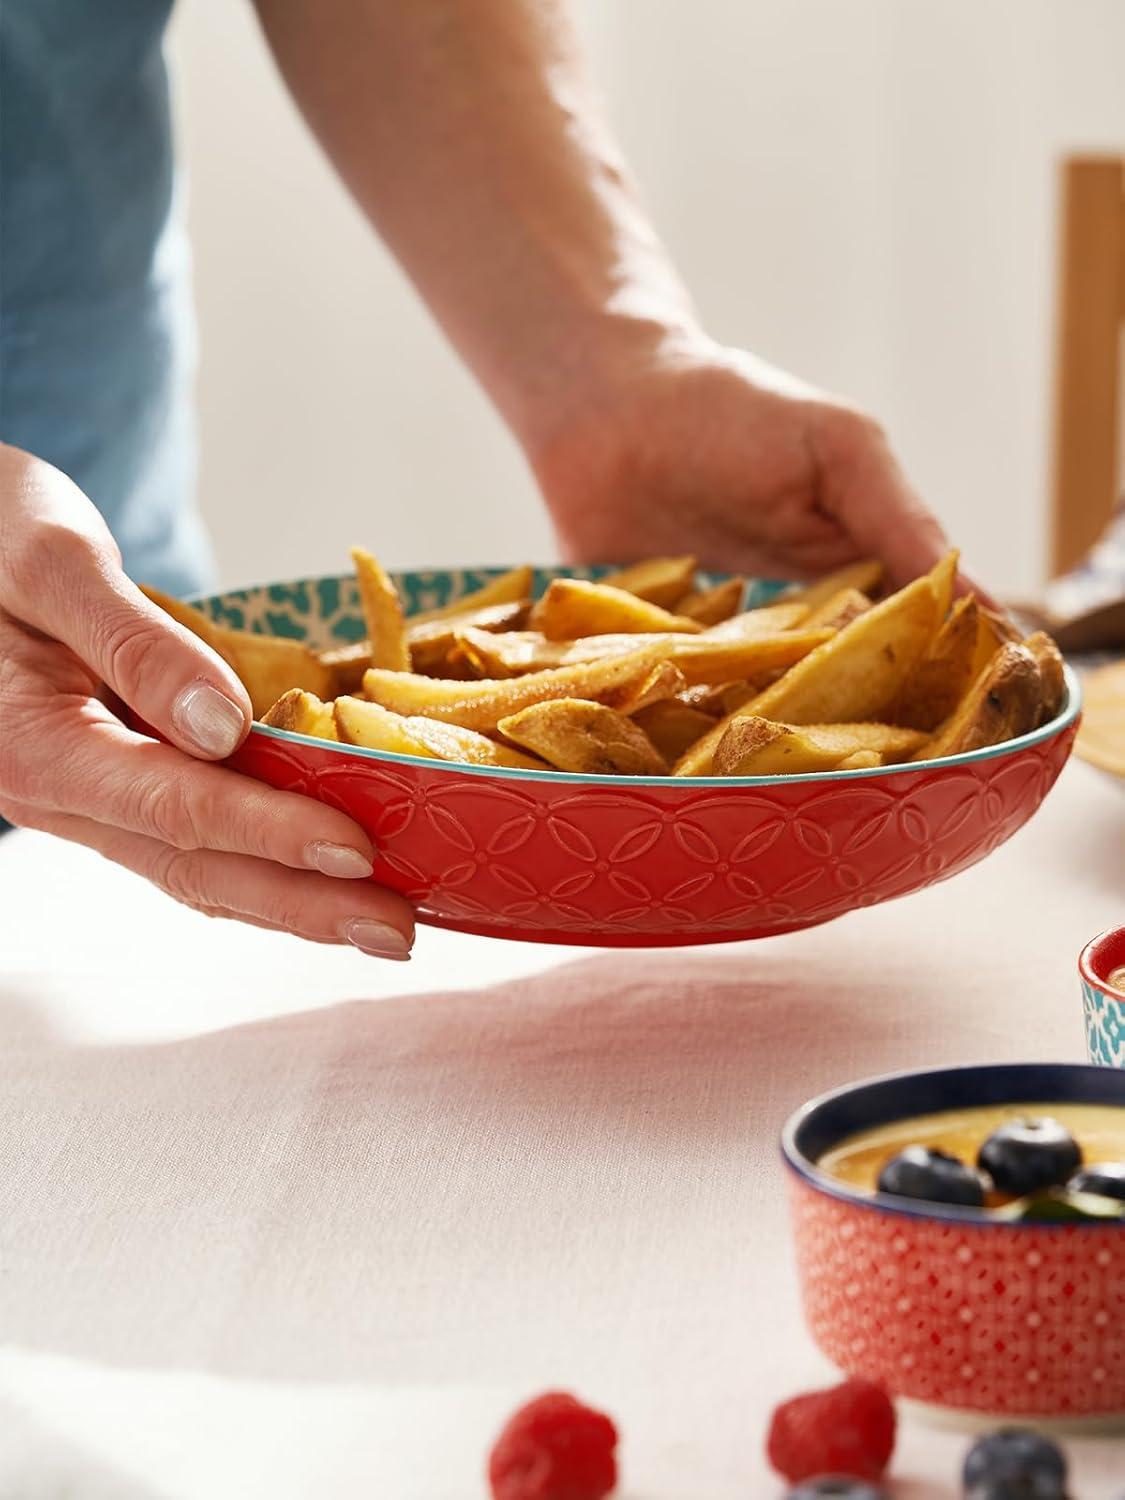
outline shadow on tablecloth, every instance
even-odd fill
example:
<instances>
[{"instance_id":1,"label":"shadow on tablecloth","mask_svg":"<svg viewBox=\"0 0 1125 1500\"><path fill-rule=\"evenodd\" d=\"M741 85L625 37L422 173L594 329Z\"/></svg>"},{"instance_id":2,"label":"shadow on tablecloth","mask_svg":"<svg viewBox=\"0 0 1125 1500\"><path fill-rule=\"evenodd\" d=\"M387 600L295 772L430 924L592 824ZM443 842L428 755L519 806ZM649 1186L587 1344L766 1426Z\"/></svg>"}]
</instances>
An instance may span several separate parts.
<instances>
[{"instance_id":1,"label":"shadow on tablecloth","mask_svg":"<svg viewBox=\"0 0 1125 1500\"><path fill-rule=\"evenodd\" d=\"M9 1343L141 1368L191 1368L280 1379L504 1380L525 1360L530 1319L538 1347L573 1343L574 1327L598 1308L600 1349L623 1339L659 1347L664 1307L682 1306L685 1263L700 1277L694 1353L705 1358L708 1342L756 1341L783 1314L765 1305L755 1257L785 1213L775 1135L788 1112L810 1094L854 1076L964 1055L951 999L935 976L922 974L910 994L881 979L874 954L862 999L822 965L800 978L790 966L758 964L740 949L588 958L500 987L341 1004L165 1045L75 1046L45 1032L9 989L0 999L0 1033L11 1040L0 1062L0 1325ZM800 1337L791 1287L779 1335Z\"/></svg>"}]
</instances>

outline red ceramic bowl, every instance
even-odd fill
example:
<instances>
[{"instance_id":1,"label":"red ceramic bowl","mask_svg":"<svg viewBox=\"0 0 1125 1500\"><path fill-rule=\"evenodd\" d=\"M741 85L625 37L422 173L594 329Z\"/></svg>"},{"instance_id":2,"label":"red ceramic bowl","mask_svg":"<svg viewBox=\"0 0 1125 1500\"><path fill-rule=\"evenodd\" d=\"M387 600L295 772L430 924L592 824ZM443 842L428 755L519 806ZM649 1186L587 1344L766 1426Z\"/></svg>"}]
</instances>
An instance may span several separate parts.
<instances>
[{"instance_id":1,"label":"red ceramic bowl","mask_svg":"<svg viewBox=\"0 0 1125 1500\"><path fill-rule=\"evenodd\" d=\"M1068 673L1068 702L1050 725L1000 746L925 764L823 775L728 778L617 778L477 767L353 748L257 725L230 764L273 786L302 792L346 811L369 832L379 853L374 878L410 898L424 923L514 939L617 946L693 944L756 938L803 928L924 887L982 859L1029 820L1055 781L1071 751L1079 710L1078 682ZM352 580L322 578L199 601L214 618L339 645ZM457 596L488 575L402 574L397 579L411 608ZM765 601L778 585L753 585L751 601ZM541 570L544 578L572 570Z\"/></svg>"},{"instance_id":2,"label":"red ceramic bowl","mask_svg":"<svg viewBox=\"0 0 1125 1500\"><path fill-rule=\"evenodd\" d=\"M817 1169L824 1152L858 1130L964 1105L1060 1102L1125 1105L1125 1074L1081 1065L1030 1064L949 1069L889 1077L839 1090L808 1105L787 1124L782 1150L789 1171L798 1268L807 1323L823 1352L846 1373L880 1381L896 1396L977 1416L1028 1419L1118 1419L1125 1415L1125 1223L1002 1223L970 1210L856 1193Z\"/></svg>"}]
</instances>

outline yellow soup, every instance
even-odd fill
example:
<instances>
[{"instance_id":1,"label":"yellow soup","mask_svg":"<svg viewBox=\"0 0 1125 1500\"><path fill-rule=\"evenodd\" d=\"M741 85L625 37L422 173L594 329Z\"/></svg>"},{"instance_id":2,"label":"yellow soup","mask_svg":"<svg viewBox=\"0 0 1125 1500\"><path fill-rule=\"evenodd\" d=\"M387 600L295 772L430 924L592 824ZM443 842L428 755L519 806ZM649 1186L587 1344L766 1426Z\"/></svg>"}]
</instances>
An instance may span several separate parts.
<instances>
[{"instance_id":1,"label":"yellow soup","mask_svg":"<svg viewBox=\"0 0 1125 1500\"><path fill-rule=\"evenodd\" d=\"M844 1185L874 1193L880 1171L887 1161L909 1146L918 1145L940 1149L973 1165L981 1145L1003 1123L1029 1117L1051 1117L1067 1128L1079 1143L1086 1164L1125 1161L1125 1108L1109 1105L1023 1103L1006 1106L985 1106L936 1113L899 1121L857 1133L822 1155L817 1165Z\"/></svg>"},{"instance_id":2,"label":"yellow soup","mask_svg":"<svg viewBox=\"0 0 1125 1500\"><path fill-rule=\"evenodd\" d=\"M1125 966L1122 966L1112 971L1109 976L1109 986L1125 992Z\"/></svg>"}]
</instances>

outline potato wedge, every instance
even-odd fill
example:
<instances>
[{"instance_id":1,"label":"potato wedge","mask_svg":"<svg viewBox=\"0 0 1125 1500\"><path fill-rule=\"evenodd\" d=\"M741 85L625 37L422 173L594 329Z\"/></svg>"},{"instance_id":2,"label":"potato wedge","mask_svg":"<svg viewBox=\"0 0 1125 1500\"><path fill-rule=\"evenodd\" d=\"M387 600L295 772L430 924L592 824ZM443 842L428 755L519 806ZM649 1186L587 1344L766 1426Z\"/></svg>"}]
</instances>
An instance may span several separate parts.
<instances>
[{"instance_id":1,"label":"potato wedge","mask_svg":"<svg viewBox=\"0 0 1125 1500\"><path fill-rule=\"evenodd\" d=\"M194 607L152 588L143 587L146 596L206 643L231 666L247 690L256 719L266 712L291 688L300 688L321 698L331 698L335 689L334 675L304 642L235 629L215 623Z\"/></svg>"},{"instance_id":2,"label":"potato wedge","mask_svg":"<svg viewBox=\"0 0 1125 1500\"><path fill-rule=\"evenodd\" d=\"M663 661L655 665L645 678L632 687L624 689L613 699L613 707L621 714L630 716L653 704L670 699L685 690L686 684L684 676L676 665L668 661Z\"/></svg>"},{"instance_id":3,"label":"potato wedge","mask_svg":"<svg viewBox=\"0 0 1125 1500\"><path fill-rule=\"evenodd\" d=\"M704 633L709 639L748 639L771 635L800 628L808 628L808 612L806 607L799 603L781 602L738 613L706 629Z\"/></svg>"},{"instance_id":4,"label":"potato wedge","mask_svg":"<svg viewBox=\"0 0 1125 1500\"><path fill-rule=\"evenodd\" d=\"M661 632L696 633L704 629L698 622L674 614L625 590L579 579L555 579L532 609L528 624L531 629L540 631L549 641L571 641L584 636L603 634L628 634Z\"/></svg>"},{"instance_id":5,"label":"potato wedge","mask_svg":"<svg viewBox=\"0 0 1125 1500\"><path fill-rule=\"evenodd\" d=\"M836 749L845 757L856 753L869 751L878 753L885 763L905 762L926 742L928 735L916 730L878 722L858 722L854 723L803 725L803 732L815 743L827 748Z\"/></svg>"},{"instance_id":6,"label":"potato wedge","mask_svg":"<svg viewBox=\"0 0 1125 1500\"><path fill-rule=\"evenodd\" d=\"M945 559L933 571L865 612L808 655L738 711L777 722L796 724L877 720L894 699L928 647L942 617L939 611L948 569ZM673 769L676 775L706 775L716 748L730 724L724 719L685 754Z\"/></svg>"},{"instance_id":7,"label":"potato wedge","mask_svg":"<svg viewBox=\"0 0 1125 1500\"><path fill-rule=\"evenodd\" d=\"M669 764L677 760L697 739L715 724L715 717L689 705L677 697L652 703L634 713L634 720Z\"/></svg>"},{"instance_id":8,"label":"potato wedge","mask_svg":"<svg viewBox=\"0 0 1125 1500\"><path fill-rule=\"evenodd\" d=\"M825 628L839 630L872 607L872 602L866 594L855 588L846 588L839 591L815 609L809 612L804 622L807 628Z\"/></svg>"},{"instance_id":9,"label":"potato wedge","mask_svg":"<svg viewBox=\"0 0 1125 1500\"><path fill-rule=\"evenodd\" d=\"M410 651L407 644L403 609L397 589L377 559L363 548L352 547L351 556L355 567L370 653L371 665L396 670L409 670L411 665Z\"/></svg>"},{"instance_id":10,"label":"potato wedge","mask_svg":"<svg viewBox=\"0 0 1125 1500\"><path fill-rule=\"evenodd\" d=\"M524 564L498 576L482 587L458 598L443 606L409 616L409 623L413 625L463 614L493 605L526 600L532 591L534 580L534 569Z\"/></svg>"},{"instance_id":11,"label":"potato wedge","mask_svg":"<svg viewBox=\"0 0 1125 1500\"><path fill-rule=\"evenodd\" d=\"M465 675L454 669L454 659L458 646L457 637L460 630L471 629L485 632L518 631L524 623L530 608L530 601L514 601L493 605L440 619L420 623L407 622L407 639L411 655L411 670L432 676Z\"/></svg>"},{"instance_id":12,"label":"potato wedge","mask_svg":"<svg viewBox=\"0 0 1125 1500\"><path fill-rule=\"evenodd\" d=\"M890 722L932 733L950 716L971 684L979 632L978 606L974 596L968 595L957 600L924 656L903 686L898 697L886 716Z\"/></svg>"},{"instance_id":13,"label":"potato wedge","mask_svg":"<svg viewBox=\"0 0 1125 1500\"><path fill-rule=\"evenodd\" d=\"M884 758L877 752L870 750L861 750L855 752L840 762L836 769L841 771L850 770L871 769L885 764Z\"/></svg>"},{"instance_id":14,"label":"potato wedge","mask_svg":"<svg viewBox=\"0 0 1125 1500\"><path fill-rule=\"evenodd\" d=\"M1061 708L1066 692L1063 657L1053 639L1044 632L1039 631L1028 637L1023 643L1036 662L1040 680L1040 705L1039 724L1046 723L1057 715Z\"/></svg>"},{"instance_id":15,"label":"potato wedge","mask_svg":"<svg viewBox=\"0 0 1125 1500\"><path fill-rule=\"evenodd\" d=\"M758 753L767 742L775 746L763 764L774 764L787 771L819 771L845 767L854 768L906 761L928 738L920 732L879 723L844 723L800 726L771 724L771 731L793 732L796 738L786 741L779 734L765 731L761 726L769 722L753 716L738 716L733 719L715 751L714 774L775 774L773 770L732 771L720 769L720 748L724 764L736 763L748 750Z\"/></svg>"},{"instance_id":16,"label":"potato wedge","mask_svg":"<svg viewBox=\"0 0 1125 1500\"><path fill-rule=\"evenodd\" d=\"M324 739L334 740L338 738L335 725L333 704L324 702L315 695L300 689L291 689L285 693L263 714L261 722L266 725L289 731Z\"/></svg>"},{"instance_id":17,"label":"potato wedge","mask_svg":"<svg viewBox=\"0 0 1125 1500\"><path fill-rule=\"evenodd\" d=\"M745 592L745 579L735 577L704 590L694 590L675 603L675 613L694 620L705 626L713 626L729 619L739 612Z\"/></svg>"},{"instance_id":18,"label":"potato wedge","mask_svg":"<svg viewBox=\"0 0 1125 1500\"><path fill-rule=\"evenodd\" d=\"M529 749L560 770L589 775L667 775L667 764L643 732L631 719L601 704L582 699L563 698L534 704L500 721L499 728L506 737Z\"/></svg>"},{"instance_id":19,"label":"potato wedge","mask_svg":"<svg viewBox=\"0 0 1125 1500\"><path fill-rule=\"evenodd\" d=\"M831 632L794 630L774 634L724 637L706 632L693 636L679 634L599 635L568 642L550 642L533 632L489 634L473 631L462 632L458 637L461 647L477 668L494 678L596 662L647 649L680 668L688 685L756 678L779 668L786 668L832 638Z\"/></svg>"},{"instance_id":20,"label":"potato wedge","mask_svg":"<svg viewBox=\"0 0 1125 1500\"><path fill-rule=\"evenodd\" d=\"M421 717L404 717L364 700L346 696L337 700L333 711L338 738L343 743L399 754L413 755L450 761L528 769L544 769L543 762L474 732Z\"/></svg>"},{"instance_id":21,"label":"potato wedge","mask_svg":"<svg viewBox=\"0 0 1125 1500\"><path fill-rule=\"evenodd\" d=\"M473 682L457 682L371 668L364 676L364 691L370 700L403 715L420 714L480 731L495 730L500 720L533 704L557 697L588 698L614 706L634 694L666 657L650 648L595 663L586 662L502 680L487 679Z\"/></svg>"},{"instance_id":22,"label":"potato wedge","mask_svg":"<svg viewBox=\"0 0 1125 1500\"><path fill-rule=\"evenodd\" d=\"M853 589L870 596L880 585L884 572L882 563L872 558L852 564L828 574L812 583L795 587L783 596L785 602L802 602L811 613L841 591Z\"/></svg>"},{"instance_id":23,"label":"potato wedge","mask_svg":"<svg viewBox=\"0 0 1125 1500\"><path fill-rule=\"evenodd\" d=\"M265 712L290 688L298 687L325 699L331 698L334 691L334 681L329 671L303 642L242 631L224 631L223 636L226 647L234 656L233 664L250 697L255 717Z\"/></svg>"},{"instance_id":24,"label":"potato wedge","mask_svg":"<svg viewBox=\"0 0 1125 1500\"><path fill-rule=\"evenodd\" d=\"M606 575L601 581L607 585L628 592L665 608L670 608L693 588L696 563L695 557L683 556L650 559Z\"/></svg>"},{"instance_id":25,"label":"potato wedge","mask_svg":"<svg viewBox=\"0 0 1125 1500\"><path fill-rule=\"evenodd\" d=\"M1001 646L1009 642L1018 643L1022 640L1022 633L1006 615L981 605L978 600L978 634L972 670L972 681L976 679L993 658Z\"/></svg>"},{"instance_id":26,"label":"potato wedge","mask_svg":"<svg viewBox=\"0 0 1125 1500\"><path fill-rule=\"evenodd\" d=\"M346 646L331 648L316 653L319 660L329 673L333 684L332 695L356 693L361 687L363 674L371 664L370 644L366 639Z\"/></svg>"},{"instance_id":27,"label":"potato wedge","mask_svg":"<svg viewBox=\"0 0 1125 1500\"><path fill-rule=\"evenodd\" d=\"M233 668L237 669L233 654L224 638L230 633L229 628L217 625L199 609L188 603L151 586L141 584L141 592L179 624L201 639L221 656Z\"/></svg>"},{"instance_id":28,"label":"potato wedge","mask_svg":"<svg viewBox=\"0 0 1125 1500\"><path fill-rule=\"evenodd\" d=\"M935 759L977 749L1005 741L1027 732L1037 725L1041 707L1040 670L1036 659L1024 645L1009 642L1004 645L972 685L955 711L941 727L911 758L915 761Z\"/></svg>"},{"instance_id":29,"label":"potato wedge","mask_svg":"<svg viewBox=\"0 0 1125 1500\"><path fill-rule=\"evenodd\" d=\"M835 770L843 757L837 750L820 747L799 729L775 723L757 716L741 716L733 720L719 740L714 753L713 773L720 776L740 776L798 774Z\"/></svg>"}]
</instances>

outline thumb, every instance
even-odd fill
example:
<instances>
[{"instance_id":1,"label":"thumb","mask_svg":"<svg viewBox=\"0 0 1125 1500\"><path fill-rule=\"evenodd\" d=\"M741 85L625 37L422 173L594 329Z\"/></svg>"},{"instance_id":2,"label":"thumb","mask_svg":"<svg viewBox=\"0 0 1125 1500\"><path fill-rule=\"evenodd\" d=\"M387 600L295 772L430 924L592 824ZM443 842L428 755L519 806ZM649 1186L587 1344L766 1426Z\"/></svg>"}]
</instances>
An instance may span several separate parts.
<instances>
[{"instance_id":1,"label":"thumb","mask_svg":"<svg viewBox=\"0 0 1125 1500\"><path fill-rule=\"evenodd\" d=\"M73 548L56 546L49 586L41 592L36 607L19 610L23 618L70 648L124 702L154 728L187 753L207 759L221 759L231 754L247 733L253 715L247 692L231 667L214 648L180 621L192 618L189 606L178 606L178 619L153 602L127 578L112 552L79 535Z\"/></svg>"},{"instance_id":2,"label":"thumb","mask_svg":"<svg viewBox=\"0 0 1125 1500\"><path fill-rule=\"evenodd\" d=\"M0 444L0 482L4 503L0 510L0 609L65 645L122 700L181 749L210 760L228 756L243 739L251 721L251 702L233 670L214 650L144 597L125 575L117 547L99 512L65 474L28 454Z\"/></svg>"}]
</instances>

